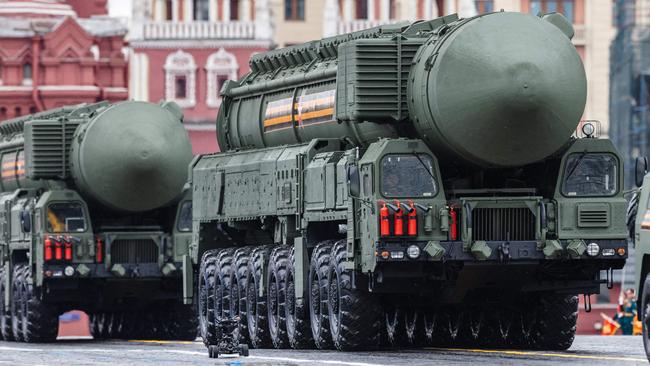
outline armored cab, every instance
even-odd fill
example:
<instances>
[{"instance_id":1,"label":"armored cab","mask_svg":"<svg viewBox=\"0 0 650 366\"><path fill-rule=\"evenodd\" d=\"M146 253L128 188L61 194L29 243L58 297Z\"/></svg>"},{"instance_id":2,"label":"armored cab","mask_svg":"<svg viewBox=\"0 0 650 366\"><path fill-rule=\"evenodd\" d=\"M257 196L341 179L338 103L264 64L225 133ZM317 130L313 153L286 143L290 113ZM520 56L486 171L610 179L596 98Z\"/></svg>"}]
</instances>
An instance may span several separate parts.
<instances>
[{"instance_id":1,"label":"armored cab","mask_svg":"<svg viewBox=\"0 0 650 366\"><path fill-rule=\"evenodd\" d=\"M194 339L196 326L191 308L178 302L182 290L180 269L190 240L191 200L183 190L187 177L187 167L192 157L189 139L182 125L182 114L179 107L172 103L158 105L138 102L102 103L64 107L0 123L0 160L2 164L0 207L2 238L0 245L2 264L0 294L0 333L5 340L34 342L55 340L58 330L58 315L67 310L80 309L90 314L93 337L166 337ZM19 304L29 303L29 312L21 311Z\"/></svg>"},{"instance_id":2,"label":"armored cab","mask_svg":"<svg viewBox=\"0 0 650 366\"><path fill-rule=\"evenodd\" d=\"M609 140L596 138L597 123L580 123L586 99L586 78L580 58L571 42L574 29L561 14L534 15L500 12L464 19L452 15L428 21L388 25L259 54L252 57L250 74L222 86L223 103L216 121L221 153L201 156L192 162L193 239L200 328L206 345L214 342L213 314L241 316L241 333L255 346L337 348L341 350L374 348L382 338L395 347L403 340L416 344L568 349L574 339L579 294L597 294L602 283L611 284L611 271L623 267L627 255L621 158ZM215 306L204 297L218 289ZM239 305L233 308L219 307L228 300Z\"/></svg>"}]
</instances>

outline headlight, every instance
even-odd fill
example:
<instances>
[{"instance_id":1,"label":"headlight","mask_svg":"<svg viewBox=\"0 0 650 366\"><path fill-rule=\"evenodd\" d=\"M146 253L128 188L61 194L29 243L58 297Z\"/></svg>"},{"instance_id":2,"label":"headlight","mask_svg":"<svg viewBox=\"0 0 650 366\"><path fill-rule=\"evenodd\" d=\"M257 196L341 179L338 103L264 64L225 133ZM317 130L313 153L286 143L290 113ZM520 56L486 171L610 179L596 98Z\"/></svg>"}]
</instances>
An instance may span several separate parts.
<instances>
[{"instance_id":1,"label":"headlight","mask_svg":"<svg viewBox=\"0 0 650 366\"><path fill-rule=\"evenodd\" d=\"M583 134L588 137L592 136L595 132L595 127L593 124L593 123L588 122L583 124L582 129Z\"/></svg>"},{"instance_id":2,"label":"headlight","mask_svg":"<svg viewBox=\"0 0 650 366\"><path fill-rule=\"evenodd\" d=\"M420 248L416 245L412 245L407 248L407 254L409 258L414 259L418 258L420 255Z\"/></svg>"},{"instance_id":3,"label":"headlight","mask_svg":"<svg viewBox=\"0 0 650 366\"><path fill-rule=\"evenodd\" d=\"M403 259L404 257L404 252L400 251L391 251L390 254L391 258L396 259Z\"/></svg>"},{"instance_id":4,"label":"headlight","mask_svg":"<svg viewBox=\"0 0 650 366\"><path fill-rule=\"evenodd\" d=\"M590 256L594 257L600 254L600 248L598 244L593 242L587 245L587 254Z\"/></svg>"},{"instance_id":5,"label":"headlight","mask_svg":"<svg viewBox=\"0 0 650 366\"><path fill-rule=\"evenodd\" d=\"M65 266L64 273L67 277L68 275L68 277L73 275L75 271L73 267L71 266L67 266L66 268Z\"/></svg>"}]
</instances>

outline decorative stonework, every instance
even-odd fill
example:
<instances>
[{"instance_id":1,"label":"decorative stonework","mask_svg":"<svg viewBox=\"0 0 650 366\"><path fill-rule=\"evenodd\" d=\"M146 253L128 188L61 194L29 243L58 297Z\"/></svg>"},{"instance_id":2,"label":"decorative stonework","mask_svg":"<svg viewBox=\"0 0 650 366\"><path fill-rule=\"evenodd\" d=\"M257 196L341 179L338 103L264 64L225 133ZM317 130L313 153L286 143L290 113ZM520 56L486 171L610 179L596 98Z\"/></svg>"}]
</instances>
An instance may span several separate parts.
<instances>
[{"instance_id":1,"label":"decorative stonework","mask_svg":"<svg viewBox=\"0 0 650 366\"><path fill-rule=\"evenodd\" d=\"M216 108L220 106L222 99L219 93L221 86L219 80L225 78L232 80L237 79L237 76L239 67L235 56L227 51L223 48L220 48L219 50L208 57L205 68L206 68L207 80L207 98L206 103L209 107Z\"/></svg>"},{"instance_id":2,"label":"decorative stonework","mask_svg":"<svg viewBox=\"0 0 650 366\"><path fill-rule=\"evenodd\" d=\"M190 54L179 50L167 56L164 67L165 73L165 99L174 101L180 106L184 108L194 107L196 104L196 65L193 56ZM176 99L177 92L176 89L176 78L180 76L185 78L186 84L185 99Z\"/></svg>"}]
</instances>

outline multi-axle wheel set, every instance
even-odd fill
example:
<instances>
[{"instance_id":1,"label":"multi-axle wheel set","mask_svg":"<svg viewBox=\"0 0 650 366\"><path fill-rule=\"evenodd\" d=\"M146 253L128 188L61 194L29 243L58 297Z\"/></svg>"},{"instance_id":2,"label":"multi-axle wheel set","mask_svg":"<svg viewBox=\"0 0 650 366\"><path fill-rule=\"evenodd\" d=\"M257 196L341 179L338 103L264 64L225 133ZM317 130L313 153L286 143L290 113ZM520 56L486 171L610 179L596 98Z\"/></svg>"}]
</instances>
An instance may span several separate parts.
<instances>
[{"instance_id":1,"label":"multi-axle wheel set","mask_svg":"<svg viewBox=\"0 0 650 366\"><path fill-rule=\"evenodd\" d=\"M239 327L235 330L236 343L249 344L254 348L308 348L350 350L373 349L379 347L408 347L433 346L553 349L567 349L574 339L578 306L577 296L557 294L531 294L501 302L473 302L461 305L437 305L416 300L408 296L377 295L352 286L352 272L344 267L347 253L345 241L328 240L320 243L313 249L309 265L308 280L305 284L306 298L299 302L295 295L296 278L294 249L288 246L265 246L219 249L208 251L203 255L199 275L199 312L200 333L206 346L216 345L219 341L216 331L218 319L240 318Z\"/></svg>"}]
</instances>

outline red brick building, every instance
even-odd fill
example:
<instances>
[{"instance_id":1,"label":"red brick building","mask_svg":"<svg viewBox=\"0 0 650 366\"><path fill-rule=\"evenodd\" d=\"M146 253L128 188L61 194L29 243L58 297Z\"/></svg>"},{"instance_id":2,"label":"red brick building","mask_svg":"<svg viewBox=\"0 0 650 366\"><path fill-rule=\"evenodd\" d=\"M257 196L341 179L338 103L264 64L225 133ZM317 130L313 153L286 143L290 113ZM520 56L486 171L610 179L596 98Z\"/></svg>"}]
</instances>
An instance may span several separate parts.
<instances>
[{"instance_id":1,"label":"red brick building","mask_svg":"<svg viewBox=\"0 0 650 366\"><path fill-rule=\"evenodd\" d=\"M236 79L249 71L248 62L253 54L268 50L272 43L273 35L268 0L134 0L132 23L129 35L132 51L130 77L130 98L147 101L174 100L183 108L186 128L190 136L195 154L217 151L215 122L221 101L219 90L225 80Z\"/></svg>"},{"instance_id":2,"label":"red brick building","mask_svg":"<svg viewBox=\"0 0 650 366\"><path fill-rule=\"evenodd\" d=\"M103 100L116 101L127 99L128 62L124 51L126 27L117 21L107 17L79 18L76 9L85 15L106 14L105 1L70 1L75 7L61 0L0 0L0 107L0 120L65 105Z\"/></svg>"}]
</instances>

